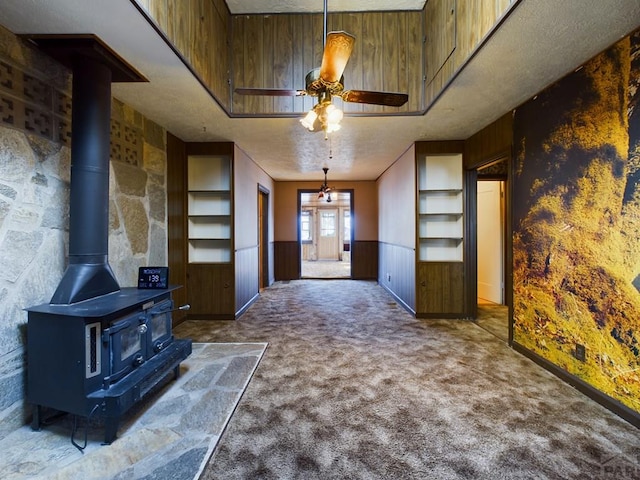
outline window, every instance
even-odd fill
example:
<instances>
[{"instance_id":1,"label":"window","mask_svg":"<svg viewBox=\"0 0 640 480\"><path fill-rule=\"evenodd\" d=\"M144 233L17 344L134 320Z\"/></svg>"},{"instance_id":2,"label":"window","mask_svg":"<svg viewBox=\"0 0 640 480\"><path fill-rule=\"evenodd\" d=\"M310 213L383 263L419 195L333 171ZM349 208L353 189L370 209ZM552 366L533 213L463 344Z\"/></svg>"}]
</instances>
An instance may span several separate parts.
<instances>
[{"instance_id":1,"label":"window","mask_svg":"<svg viewBox=\"0 0 640 480\"><path fill-rule=\"evenodd\" d=\"M301 242L312 242L312 235L311 224L312 226L311 217L311 211L307 210L303 210L301 213L300 227L301 229Z\"/></svg>"},{"instance_id":2,"label":"window","mask_svg":"<svg viewBox=\"0 0 640 480\"><path fill-rule=\"evenodd\" d=\"M345 209L344 214L344 239L345 243L349 242L350 240L351 226L350 211Z\"/></svg>"},{"instance_id":3,"label":"window","mask_svg":"<svg viewBox=\"0 0 640 480\"><path fill-rule=\"evenodd\" d=\"M336 215L334 211L330 212L321 212L321 222L320 229L321 227L320 235L323 237L334 237L336 234Z\"/></svg>"}]
</instances>

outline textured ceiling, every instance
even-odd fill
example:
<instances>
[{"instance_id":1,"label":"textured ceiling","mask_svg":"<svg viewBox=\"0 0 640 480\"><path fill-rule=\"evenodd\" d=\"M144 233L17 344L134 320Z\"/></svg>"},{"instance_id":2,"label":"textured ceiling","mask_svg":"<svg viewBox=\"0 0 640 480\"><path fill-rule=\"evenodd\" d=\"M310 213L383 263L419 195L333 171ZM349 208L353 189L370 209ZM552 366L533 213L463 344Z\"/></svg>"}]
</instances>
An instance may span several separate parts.
<instances>
[{"instance_id":1,"label":"textured ceiling","mask_svg":"<svg viewBox=\"0 0 640 480\"><path fill-rule=\"evenodd\" d=\"M465 139L540 91L640 25L640 0L588 0L572 1L542 0L521 0L496 32L460 73L426 115L394 117L344 117L342 130L332 135L330 143L324 140L322 134L307 132L295 118L261 119L229 118L146 21L129 0L0 0L0 23L15 33L95 33L151 81L144 84L113 84L113 94L186 141L234 141L276 180L322 180L322 166L330 167L330 180L374 180L416 140ZM354 9L357 2L344 0L337 8ZM271 8L278 2L261 2ZM301 9L293 2L287 2L294 9Z\"/></svg>"}]
</instances>

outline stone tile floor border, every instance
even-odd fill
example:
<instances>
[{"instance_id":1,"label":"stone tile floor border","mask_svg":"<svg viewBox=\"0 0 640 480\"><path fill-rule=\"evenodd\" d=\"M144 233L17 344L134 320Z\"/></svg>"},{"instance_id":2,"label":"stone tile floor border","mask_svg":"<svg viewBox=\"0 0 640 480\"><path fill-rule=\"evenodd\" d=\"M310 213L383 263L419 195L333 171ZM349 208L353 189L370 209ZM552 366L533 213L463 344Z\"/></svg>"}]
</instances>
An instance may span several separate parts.
<instances>
[{"instance_id":1,"label":"stone tile floor border","mask_svg":"<svg viewBox=\"0 0 640 480\"><path fill-rule=\"evenodd\" d=\"M127 412L118 430L118 438L110 445L101 445L104 434L102 422L91 422L87 431L87 445L83 453L71 443L73 415L67 415L38 431L33 431L28 424L0 440L0 462L3 480L42 479L52 480L75 479L136 480L149 478L193 479L198 477L212 453L266 350L267 343L193 343L193 352L181 365L179 379L169 381ZM84 420L80 419L80 427L75 435L75 442L84 445Z\"/></svg>"}]
</instances>

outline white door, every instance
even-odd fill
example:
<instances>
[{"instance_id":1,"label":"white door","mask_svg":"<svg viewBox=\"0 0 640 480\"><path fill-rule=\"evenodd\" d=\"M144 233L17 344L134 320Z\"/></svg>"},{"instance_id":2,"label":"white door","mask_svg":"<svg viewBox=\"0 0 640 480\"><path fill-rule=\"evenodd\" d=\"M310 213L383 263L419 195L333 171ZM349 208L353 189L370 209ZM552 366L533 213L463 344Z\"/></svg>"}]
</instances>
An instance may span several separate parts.
<instances>
[{"instance_id":1,"label":"white door","mask_svg":"<svg viewBox=\"0 0 640 480\"><path fill-rule=\"evenodd\" d=\"M339 234L338 230L339 226L338 209L327 209L323 208L318 210L318 219L319 223L318 234L318 260L339 260Z\"/></svg>"},{"instance_id":2,"label":"white door","mask_svg":"<svg viewBox=\"0 0 640 480\"><path fill-rule=\"evenodd\" d=\"M502 181L477 181L477 245L478 279L478 298L503 305L503 246Z\"/></svg>"}]
</instances>

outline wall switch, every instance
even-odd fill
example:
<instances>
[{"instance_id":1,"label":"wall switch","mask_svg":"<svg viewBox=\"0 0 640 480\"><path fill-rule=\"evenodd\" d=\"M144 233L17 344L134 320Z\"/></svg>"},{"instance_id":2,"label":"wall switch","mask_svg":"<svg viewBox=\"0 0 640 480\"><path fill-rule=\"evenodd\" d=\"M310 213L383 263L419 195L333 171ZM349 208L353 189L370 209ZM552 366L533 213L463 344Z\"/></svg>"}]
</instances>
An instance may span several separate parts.
<instances>
[{"instance_id":1,"label":"wall switch","mask_svg":"<svg viewBox=\"0 0 640 480\"><path fill-rule=\"evenodd\" d=\"M575 358L581 361L585 361L586 357L586 350L585 346L580 344L576 344L574 354Z\"/></svg>"}]
</instances>

